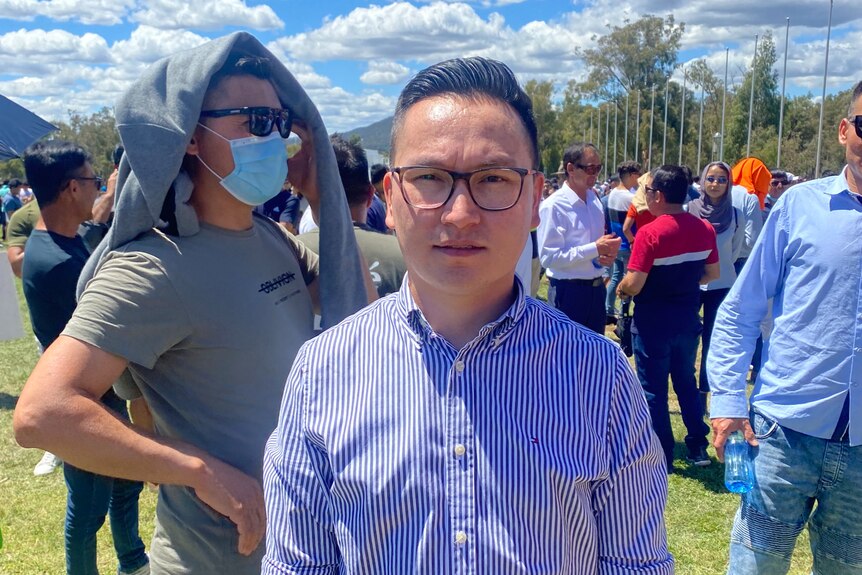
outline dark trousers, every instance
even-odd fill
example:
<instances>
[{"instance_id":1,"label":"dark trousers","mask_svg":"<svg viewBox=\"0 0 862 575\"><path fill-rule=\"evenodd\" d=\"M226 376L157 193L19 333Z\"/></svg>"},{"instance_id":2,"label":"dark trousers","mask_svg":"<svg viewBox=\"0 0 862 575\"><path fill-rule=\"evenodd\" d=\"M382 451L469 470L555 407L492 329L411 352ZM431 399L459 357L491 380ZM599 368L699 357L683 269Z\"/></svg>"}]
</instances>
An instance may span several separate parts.
<instances>
[{"instance_id":1,"label":"dark trousers","mask_svg":"<svg viewBox=\"0 0 862 575\"><path fill-rule=\"evenodd\" d=\"M704 423L695 374L695 361L698 342L699 328L680 333L642 332L633 334L633 347L638 377L647 397L653 428L663 448L668 468L672 467L674 446L674 439L668 407L668 377L670 377L679 402L682 418L687 430L685 441L690 453L708 445L707 436L710 428Z\"/></svg>"},{"instance_id":2,"label":"dark trousers","mask_svg":"<svg viewBox=\"0 0 862 575\"><path fill-rule=\"evenodd\" d=\"M548 302L564 313L571 319L600 334L604 335L606 315L605 308L606 291L602 281L592 282L588 280L559 280L551 277L548 295Z\"/></svg>"},{"instance_id":3,"label":"dark trousers","mask_svg":"<svg viewBox=\"0 0 862 575\"><path fill-rule=\"evenodd\" d=\"M762 335L758 337L751 361L752 369L752 376L751 380L753 384L756 380L761 367L762 359L763 340ZM748 258L739 258L734 263L734 269L738 277Z\"/></svg>"},{"instance_id":4,"label":"dark trousers","mask_svg":"<svg viewBox=\"0 0 862 575\"><path fill-rule=\"evenodd\" d=\"M701 299L703 314L703 329L701 337L701 360L699 378L699 391L707 394L710 390L706 368L706 364L710 343L712 330L714 326L718 308L726 296L729 292L729 288L723 288L701 292Z\"/></svg>"}]
</instances>

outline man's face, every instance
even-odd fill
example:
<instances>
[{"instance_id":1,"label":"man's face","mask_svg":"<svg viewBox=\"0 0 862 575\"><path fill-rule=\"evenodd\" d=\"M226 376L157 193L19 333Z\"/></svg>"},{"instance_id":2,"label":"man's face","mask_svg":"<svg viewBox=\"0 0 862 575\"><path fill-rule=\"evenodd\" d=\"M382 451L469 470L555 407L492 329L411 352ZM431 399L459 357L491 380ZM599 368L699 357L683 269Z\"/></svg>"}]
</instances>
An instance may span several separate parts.
<instances>
[{"instance_id":1,"label":"man's face","mask_svg":"<svg viewBox=\"0 0 862 575\"><path fill-rule=\"evenodd\" d=\"M572 163L567 164L566 168L567 172L567 180L571 188L577 192L584 192L595 185L599 173L590 176L581 166L596 166L601 164L601 160L595 150L590 147L586 147L581 157L578 161L576 165Z\"/></svg>"},{"instance_id":2,"label":"man's face","mask_svg":"<svg viewBox=\"0 0 862 575\"><path fill-rule=\"evenodd\" d=\"M844 117L839 124L839 141L845 148L845 159L850 172L847 177L851 192L860 193L862 185L862 138L857 134L856 129L852 122ZM862 115L862 96L854 101L852 116Z\"/></svg>"},{"instance_id":3,"label":"man's face","mask_svg":"<svg viewBox=\"0 0 862 575\"><path fill-rule=\"evenodd\" d=\"M234 161L228 140L250 137L248 115L232 115L218 118L202 118L200 122L223 138L199 126L195 130L193 144L189 145L188 153L199 156L214 171L223 178L234 170ZM250 75L228 76L207 93L201 110L228 109L246 107L262 107L281 108L280 103L274 88L270 82ZM199 169L196 173L201 180L217 184L218 180L207 169Z\"/></svg>"},{"instance_id":4,"label":"man's face","mask_svg":"<svg viewBox=\"0 0 862 575\"><path fill-rule=\"evenodd\" d=\"M514 270L531 228L538 225L538 207L543 181L541 174L524 176L521 194L515 206L503 211L486 211L478 207L470 197L465 180L456 180L454 192L445 205L434 209L418 209L406 203L396 174L388 173L383 180L387 206L386 223L395 229L410 274L411 288L421 301L437 297L475 297L477 302L512 288ZM497 100L481 98L477 99L446 95L421 100L406 111L397 137L392 159L393 166L431 166L459 172L467 172L490 167L533 168L529 138L521 120L509 106Z\"/></svg>"},{"instance_id":5,"label":"man's face","mask_svg":"<svg viewBox=\"0 0 862 575\"><path fill-rule=\"evenodd\" d=\"M785 184L782 179L773 177L770 181L770 184L768 190L768 195L774 199L778 199L782 194L785 190Z\"/></svg>"},{"instance_id":6,"label":"man's face","mask_svg":"<svg viewBox=\"0 0 862 575\"><path fill-rule=\"evenodd\" d=\"M627 174L622 178L622 184L625 188L630 190L637 187L637 180L641 175L638 171L633 173Z\"/></svg>"},{"instance_id":7,"label":"man's face","mask_svg":"<svg viewBox=\"0 0 862 575\"><path fill-rule=\"evenodd\" d=\"M75 178L70 180L69 187L73 194L71 197L74 203L75 209L82 221L92 218L92 209L100 190L100 183L95 179L96 175L92 166L88 161L75 173Z\"/></svg>"}]
</instances>

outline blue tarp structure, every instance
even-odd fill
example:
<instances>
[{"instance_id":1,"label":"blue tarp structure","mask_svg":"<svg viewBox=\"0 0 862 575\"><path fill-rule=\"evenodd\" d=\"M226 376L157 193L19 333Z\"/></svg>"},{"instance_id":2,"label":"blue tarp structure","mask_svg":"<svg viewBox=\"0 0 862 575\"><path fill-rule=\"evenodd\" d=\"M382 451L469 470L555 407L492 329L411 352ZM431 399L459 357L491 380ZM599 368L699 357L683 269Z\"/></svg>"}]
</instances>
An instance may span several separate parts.
<instances>
[{"instance_id":1,"label":"blue tarp structure","mask_svg":"<svg viewBox=\"0 0 862 575\"><path fill-rule=\"evenodd\" d=\"M18 157L22 155L26 147L39 139L46 134L58 128L21 106L15 103L4 96L0 94L0 161Z\"/></svg>"}]
</instances>

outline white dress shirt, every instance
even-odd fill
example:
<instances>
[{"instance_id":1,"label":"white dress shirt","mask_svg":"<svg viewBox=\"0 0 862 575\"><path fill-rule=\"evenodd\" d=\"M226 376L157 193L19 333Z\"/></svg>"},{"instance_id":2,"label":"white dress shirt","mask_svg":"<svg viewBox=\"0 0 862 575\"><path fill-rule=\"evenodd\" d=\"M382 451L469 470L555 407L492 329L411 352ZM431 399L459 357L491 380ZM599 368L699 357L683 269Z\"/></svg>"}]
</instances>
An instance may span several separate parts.
<instances>
[{"instance_id":1,"label":"white dress shirt","mask_svg":"<svg viewBox=\"0 0 862 575\"><path fill-rule=\"evenodd\" d=\"M593 279L602 275L603 268L597 264L598 250L595 242L605 234L605 220L601 201L591 188L586 191L586 202L581 200L565 182L560 189L542 202L539 209L540 223L538 230L539 254L542 266L546 268L548 277L559 279Z\"/></svg>"}]
</instances>

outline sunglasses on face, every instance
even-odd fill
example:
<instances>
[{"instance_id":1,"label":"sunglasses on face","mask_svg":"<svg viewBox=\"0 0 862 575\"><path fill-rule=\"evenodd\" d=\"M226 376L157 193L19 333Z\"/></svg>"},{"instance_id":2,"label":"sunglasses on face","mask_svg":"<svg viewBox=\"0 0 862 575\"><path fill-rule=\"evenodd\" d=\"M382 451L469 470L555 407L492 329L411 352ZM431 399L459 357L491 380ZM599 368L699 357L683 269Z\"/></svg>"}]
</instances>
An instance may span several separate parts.
<instances>
[{"instance_id":1,"label":"sunglasses on face","mask_svg":"<svg viewBox=\"0 0 862 575\"><path fill-rule=\"evenodd\" d=\"M707 182L712 183L726 184L728 182L728 178L723 176L716 177L714 176L707 176L706 179Z\"/></svg>"},{"instance_id":2,"label":"sunglasses on face","mask_svg":"<svg viewBox=\"0 0 862 575\"><path fill-rule=\"evenodd\" d=\"M586 173L591 176L596 175L600 172L603 166L602 164L594 164L588 165L574 164L576 168L583 170Z\"/></svg>"},{"instance_id":3,"label":"sunglasses on face","mask_svg":"<svg viewBox=\"0 0 862 575\"><path fill-rule=\"evenodd\" d=\"M847 119L851 122L850 123L854 125L857 137L862 138L862 115L857 115Z\"/></svg>"},{"instance_id":4,"label":"sunglasses on face","mask_svg":"<svg viewBox=\"0 0 862 575\"><path fill-rule=\"evenodd\" d=\"M784 181L778 180L773 180L769 182L772 187L779 187L784 185Z\"/></svg>"},{"instance_id":5,"label":"sunglasses on face","mask_svg":"<svg viewBox=\"0 0 862 575\"><path fill-rule=\"evenodd\" d=\"M100 176L95 176L93 177L76 177L71 179L80 180L93 181L98 189L101 189L104 179Z\"/></svg>"},{"instance_id":6,"label":"sunglasses on face","mask_svg":"<svg viewBox=\"0 0 862 575\"><path fill-rule=\"evenodd\" d=\"M288 109L283 109L264 107L244 107L240 108L211 110L202 111L199 116L217 118L238 115L247 115L249 119L249 132L253 135L259 137L269 136L275 127L282 138L288 138L291 132L293 120L292 112Z\"/></svg>"}]
</instances>

